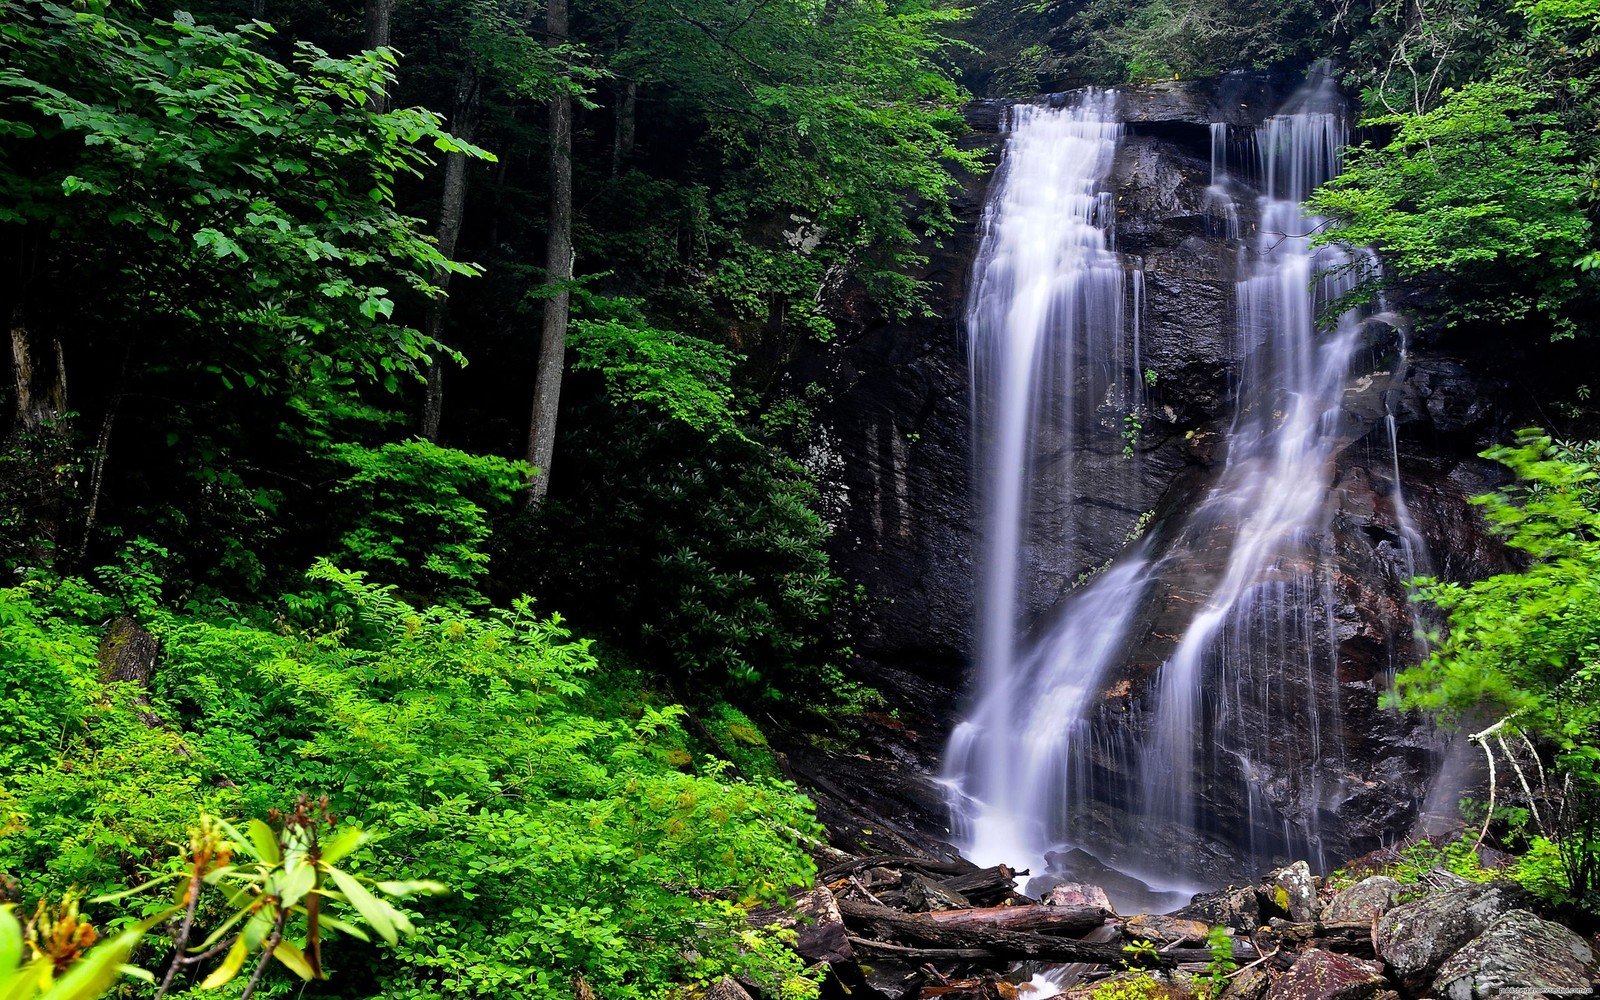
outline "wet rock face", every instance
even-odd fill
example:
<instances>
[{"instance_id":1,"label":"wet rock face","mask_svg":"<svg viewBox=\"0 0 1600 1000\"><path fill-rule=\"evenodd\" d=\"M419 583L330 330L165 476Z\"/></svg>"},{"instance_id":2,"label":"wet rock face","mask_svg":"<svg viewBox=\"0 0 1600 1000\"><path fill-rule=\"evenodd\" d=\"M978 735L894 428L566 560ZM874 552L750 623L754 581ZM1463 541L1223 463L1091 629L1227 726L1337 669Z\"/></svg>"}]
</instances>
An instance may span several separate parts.
<instances>
[{"instance_id":1,"label":"wet rock face","mask_svg":"<svg viewBox=\"0 0 1600 1000\"><path fill-rule=\"evenodd\" d=\"M1283 684L1249 710L1241 748L1196 734L1208 818L1201 830L1156 831L1155 841L1213 858L1217 885L1237 875L1248 798L1268 803L1285 828L1317 831L1318 842L1286 842L1271 851L1336 863L1404 830L1415 816L1437 759L1434 741L1417 720L1378 710L1377 696L1395 669L1417 659L1406 582L1413 571L1469 580L1509 566L1468 500L1500 482L1498 470L1474 456L1517 422L1505 385L1474 361L1419 347L1402 356L1398 330L1375 321L1346 389L1342 441L1332 472L1327 533L1329 613L1312 624L1311 640L1336 660L1310 691ZM867 595L852 627L858 677L882 690L899 714L865 734L867 760L852 766L847 788L827 755L791 753L802 781L811 772L840 786L829 815L847 813L854 795L902 831L946 835L940 791L929 782L971 677L982 526L972 458L973 418L963 314L988 178L970 178L957 207L960 223L917 276L930 283L935 319L888 321L848 285L828 305L840 322L839 336L798 360L789 377L822 388L810 465L819 475L836 568ZM1153 374L1147 413L1128 458L1121 414L1106 413L1074 436L1075 491L1035 504L1044 532L1024 556L1026 615L1044 625L1079 578L1122 551L1135 528L1169 539L1217 475L1241 364L1234 305L1240 251L1207 188L1210 183L1209 121L1255 126L1277 103L1270 83L1240 79L1143 87L1123 99L1128 128L1107 183L1118 211L1112 239L1128 270L1130 305L1135 270L1143 275L1143 367ZM1193 588L1221 571L1230 540L1219 532L1198 537L1153 592L1121 673L1109 680L1097 725L1124 735L1086 764L1110 787L1136 787L1137 769L1127 750L1149 723L1150 682L1194 613ZM1111 796L1075 805L1071 823L1084 842L1127 842L1129 803ZM1295 712L1311 697L1340 707L1338 732L1311 735ZM999 150L1003 105L981 103L969 112L977 143ZM1433 559L1416 566L1407 545L1419 538ZM1305 762L1318 756L1333 762L1312 781ZM1239 226L1249 230L1253 201L1241 196ZM1416 538L1402 530L1401 494ZM1254 761L1248 773L1236 763L1245 747Z\"/></svg>"},{"instance_id":2,"label":"wet rock face","mask_svg":"<svg viewBox=\"0 0 1600 1000\"><path fill-rule=\"evenodd\" d=\"M1385 876L1372 876L1359 882L1335 896L1326 907L1323 918L1327 923L1368 922L1386 913L1396 905L1401 889L1400 882Z\"/></svg>"},{"instance_id":3,"label":"wet rock face","mask_svg":"<svg viewBox=\"0 0 1600 1000\"><path fill-rule=\"evenodd\" d=\"M1301 954L1287 973L1277 978L1266 993L1267 1000L1369 1000L1387 987L1380 965L1347 955L1318 949L1311 949Z\"/></svg>"},{"instance_id":4,"label":"wet rock face","mask_svg":"<svg viewBox=\"0 0 1600 1000\"><path fill-rule=\"evenodd\" d=\"M1538 992L1543 989L1588 992L1595 967L1595 956L1588 944L1566 927L1544 920L1525 910L1513 910L1501 916L1440 967L1432 987L1437 996L1451 1000L1481 1000L1508 990Z\"/></svg>"},{"instance_id":5,"label":"wet rock face","mask_svg":"<svg viewBox=\"0 0 1600 1000\"><path fill-rule=\"evenodd\" d=\"M1379 920L1375 936L1377 952L1397 979L1413 990L1427 985L1446 962L1499 918L1529 900L1527 893L1510 882L1484 885L1473 885L1434 895L1396 907Z\"/></svg>"}]
</instances>

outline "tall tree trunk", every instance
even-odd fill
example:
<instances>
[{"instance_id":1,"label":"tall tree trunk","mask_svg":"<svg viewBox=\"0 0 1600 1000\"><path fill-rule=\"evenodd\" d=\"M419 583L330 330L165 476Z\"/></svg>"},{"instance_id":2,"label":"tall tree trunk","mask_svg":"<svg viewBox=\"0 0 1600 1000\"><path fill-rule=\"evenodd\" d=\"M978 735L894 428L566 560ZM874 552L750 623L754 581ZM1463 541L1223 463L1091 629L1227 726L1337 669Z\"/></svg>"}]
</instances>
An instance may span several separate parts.
<instances>
[{"instance_id":1,"label":"tall tree trunk","mask_svg":"<svg viewBox=\"0 0 1600 1000\"><path fill-rule=\"evenodd\" d=\"M365 30L363 48L369 50L390 47L392 38L391 17L396 0L365 0ZM381 114L391 110L391 96L386 89L369 95L368 106L375 112Z\"/></svg>"},{"instance_id":2,"label":"tall tree trunk","mask_svg":"<svg viewBox=\"0 0 1600 1000\"><path fill-rule=\"evenodd\" d=\"M620 175L622 166L632 152L635 141L637 93L638 83L633 80L619 81L617 89L617 99L611 172L614 177Z\"/></svg>"},{"instance_id":3,"label":"tall tree trunk","mask_svg":"<svg viewBox=\"0 0 1600 1000\"><path fill-rule=\"evenodd\" d=\"M571 159L572 104L570 94L563 88L549 103L549 133L550 213L547 244L546 283L553 289L545 300L530 425L527 461L539 470L529 486L528 505L538 505L547 496L564 362L569 306L569 287L573 271L572 226L572 182ZM568 32L568 0L547 0L547 43L553 47L565 42Z\"/></svg>"},{"instance_id":4,"label":"tall tree trunk","mask_svg":"<svg viewBox=\"0 0 1600 1000\"><path fill-rule=\"evenodd\" d=\"M447 258L454 259L464 212L467 158L463 152L447 153L443 193L436 237L440 251ZM478 88L475 66L469 61L461 70L457 80L454 115L450 123L452 132L459 138L470 142L475 132ZM426 375L426 389L420 434L429 441L438 441L442 418L444 360L436 348ZM430 303L424 327L425 334L434 341L441 342L448 300L441 296ZM435 274L435 285L442 290L448 290L451 274L445 271Z\"/></svg>"}]
</instances>

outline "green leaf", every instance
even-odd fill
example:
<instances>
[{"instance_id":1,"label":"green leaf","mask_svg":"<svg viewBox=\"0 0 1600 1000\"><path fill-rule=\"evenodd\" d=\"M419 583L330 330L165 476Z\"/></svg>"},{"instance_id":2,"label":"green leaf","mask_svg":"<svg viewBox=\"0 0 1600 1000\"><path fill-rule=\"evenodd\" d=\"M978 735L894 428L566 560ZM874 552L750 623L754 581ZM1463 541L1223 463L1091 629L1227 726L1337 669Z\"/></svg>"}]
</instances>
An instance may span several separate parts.
<instances>
[{"instance_id":1,"label":"green leaf","mask_svg":"<svg viewBox=\"0 0 1600 1000\"><path fill-rule=\"evenodd\" d=\"M434 895L442 895L448 893L448 888L440 882L429 880L404 880L400 881L380 881L375 883L375 887L383 893L393 896L401 896L420 893Z\"/></svg>"},{"instance_id":2,"label":"green leaf","mask_svg":"<svg viewBox=\"0 0 1600 1000\"><path fill-rule=\"evenodd\" d=\"M282 861L277 834L262 820L252 818L247 825L248 838L255 856L268 863L275 865Z\"/></svg>"},{"instance_id":3,"label":"green leaf","mask_svg":"<svg viewBox=\"0 0 1600 1000\"><path fill-rule=\"evenodd\" d=\"M287 908L296 905L316 885L316 868L308 862L302 859L293 864L281 877L278 892L281 905Z\"/></svg>"},{"instance_id":4,"label":"green leaf","mask_svg":"<svg viewBox=\"0 0 1600 1000\"><path fill-rule=\"evenodd\" d=\"M372 839L371 835L358 826L350 825L341 829L331 838L323 842L320 860L327 865L332 866Z\"/></svg>"},{"instance_id":5,"label":"green leaf","mask_svg":"<svg viewBox=\"0 0 1600 1000\"><path fill-rule=\"evenodd\" d=\"M328 873L348 901L361 915L364 920L391 946L399 942L395 924L392 918L393 909L374 896L352 876L335 867Z\"/></svg>"}]
</instances>

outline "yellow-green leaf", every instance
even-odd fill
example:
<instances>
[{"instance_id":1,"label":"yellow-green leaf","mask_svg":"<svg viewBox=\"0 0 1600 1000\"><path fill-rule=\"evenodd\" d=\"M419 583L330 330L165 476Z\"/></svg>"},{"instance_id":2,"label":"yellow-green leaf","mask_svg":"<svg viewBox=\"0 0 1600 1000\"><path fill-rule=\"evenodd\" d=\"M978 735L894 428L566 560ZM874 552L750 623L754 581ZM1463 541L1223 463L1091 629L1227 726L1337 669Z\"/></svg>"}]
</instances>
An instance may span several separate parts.
<instances>
[{"instance_id":1,"label":"yellow-green leaf","mask_svg":"<svg viewBox=\"0 0 1600 1000\"><path fill-rule=\"evenodd\" d=\"M279 943L274 950L273 955L276 959L304 980L310 980L316 977L301 948L291 942L284 940Z\"/></svg>"},{"instance_id":2,"label":"yellow-green leaf","mask_svg":"<svg viewBox=\"0 0 1600 1000\"><path fill-rule=\"evenodd\" d=\"M246 958L248 950L242 936L236 940L225 956L221 964L208 975L200 984L200 988L206 990L216 989L232 980L241 969Z\"/></svg>"},{"instance_id":3,"label":"yellow-green leaf","mask_svg":"<svg viewBox=\"0 0 1600 1000\"><path fill-rule=\"evenodd\" d=\"M399 896L422 893L436 895L446 894L449 890L445 885L436 881L428 880L402 880L400 881L380 881L375 883L376 888L388 895Z\"/></svg>"}]
</instances>

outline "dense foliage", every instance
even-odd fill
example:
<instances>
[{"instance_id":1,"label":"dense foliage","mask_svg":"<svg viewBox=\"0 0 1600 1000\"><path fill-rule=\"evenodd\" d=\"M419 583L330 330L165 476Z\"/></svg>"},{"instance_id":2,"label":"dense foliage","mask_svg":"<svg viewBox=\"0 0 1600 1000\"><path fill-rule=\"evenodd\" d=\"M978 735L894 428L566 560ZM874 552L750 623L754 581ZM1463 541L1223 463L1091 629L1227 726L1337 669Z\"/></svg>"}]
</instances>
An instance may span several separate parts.
<instances>
[{"instance_id":1,"label":"dense foliage","mask_svg":"<svg viewBox=\"0 0 1600 1000\"><path fill-rule=\"evenodd\" d=\"M811 991L793 954L746 925L745 910L811 878L811 867L799 844L815 830L805 799L768 779L732 780L721 762L699 755L676 721L683 710L657 702L620 671L598 678L591 648L521 600L507 610L475 615L403 604L391 592L322 563L311 573L308 590L285 598L276 621L223 606L198 614L156 613L149 624L165 649L146 704L137 689L103 683L96 653L111 602L73 580L0 590L0 745L5 752L0 867L28 897L111 890L180 869L164 845L184 842L198 812L255 817L289 805L286 788L324 797L334 815L361 817L385 834L339 862L356 878L442 881L450 895L401 905L418 916L415 935L380 945L342 938L328 960L339 995L567 997L579 978L603 996L642 996L735 972L767 985L774 997ZM223 919L222 901L207 899L199 919L209 927ZM140 954L152 968L165 962L159 947Z\"/></svg>"},{"instance_id":2,"label":"dense foliage","mask_svg":"<svg viewBox=\"0 0 1600 1000\"><path fill-rule=\"evenodd\" d=\"M1600 699L1595 698L1600 644L1600 452L1594 447L1555 446L1549 438L1527 431L1515 447L1497 448L1485 454L1508 465L1518 478L1516 487L1480 499L1490 522L1512 547L1529 557L1528 569L1467 584L1425 580L1420 595L1448 613L1448 632L1427 661L1398 675L1395 703L1428 711L1471 731L1488 754L1516 778L1507 780L1517 805L1509 815L1524 835L1533 837L1532 879L1559 899L1595 909L1600 900ZM1514 743L1529 738L1550 749L1553 770L1547 781L1543 765L1513 750ZM1559 878L1549 871L1550 854L1560 857Z\"/></svg>"}]
</instances>

